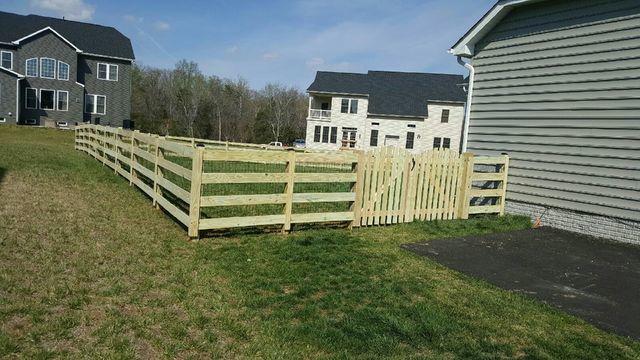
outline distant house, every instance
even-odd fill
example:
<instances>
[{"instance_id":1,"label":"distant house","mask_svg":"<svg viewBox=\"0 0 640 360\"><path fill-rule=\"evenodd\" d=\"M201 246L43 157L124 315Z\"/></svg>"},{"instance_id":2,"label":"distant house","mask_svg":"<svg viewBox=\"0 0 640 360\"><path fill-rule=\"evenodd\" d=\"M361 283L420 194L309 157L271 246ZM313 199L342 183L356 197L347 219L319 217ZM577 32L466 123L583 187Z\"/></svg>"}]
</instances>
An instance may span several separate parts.
<instances>
[{"instance_id":1,"label":"distant house","mask_svg":"<svg viewBox=\"0 0 640 360\"><path fill-rule=\"evenodd\" d=\"M366 74L356 73L318 72L314 81L308 89L310 97L306 139L307 148L315 149L336 150L342 148L369 149L384 146L402 147L416 153L435 148L446 148L459 149L466 94L463 89L463 76L442 74L414 73L371 71Z\"/></svg>"},{"instance_id":2,"label":"distant house","mask_svg":"<svg viewBox=\"0 0 640 360\"><path fill-rule=\"evenodd\" d=\"M577 1L569 0L506 0L499 2L453 46L450 52L459 57L459 62L468 57L466 67L470 69L468 142L464 147L475 153L490 155L506 153L512 158L507 196L507 210L540 218L544 224L593 235L640 243L640 0L604 0Z\"/></svg>"},{"instance_id":3,"label":"distant house","mask_svg":"<svg viewBox=\"0 0 640 360\"><path fill-rule=\"evenodd\" d=\"M134 55L130 40L114 28L78 22L33 15L24 16L0 11L0 124L14 123L55 127L73 127L76 123L88 122L114 126L130 127L131 69Z\"/></svg>"}]
</instances>

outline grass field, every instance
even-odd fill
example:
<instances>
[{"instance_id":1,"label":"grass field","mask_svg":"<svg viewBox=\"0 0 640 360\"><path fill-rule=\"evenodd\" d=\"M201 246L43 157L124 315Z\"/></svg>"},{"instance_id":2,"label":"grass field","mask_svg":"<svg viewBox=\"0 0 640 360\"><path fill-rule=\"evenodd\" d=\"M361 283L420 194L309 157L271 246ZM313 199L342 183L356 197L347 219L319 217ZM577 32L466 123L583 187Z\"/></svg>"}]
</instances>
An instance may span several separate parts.
<instances>
[{"instance_id":1,"label":"grass field","mask_svg":"<svg viewBox=\"0 0 640 360\"><path fill-rule=\"evenodd\" d=\"M583 321L516 294L506 292L401 250L399 244L433 238L521 229L529 226L528 220L520 217L489 218L464 221L417 223L380 228L299 231L290 236L257 234L205 239L197 243L187 242L185 230L155 208L141 193L87 155L73 150L73 134L69 132L2 126L0 136L0 357L46 358L53 357L122 358L178 357L183 358L255 357L268 358L364 358L385 357L408 358L640 358L640 344L596 329Z\"/></svg>"}]
</instances>

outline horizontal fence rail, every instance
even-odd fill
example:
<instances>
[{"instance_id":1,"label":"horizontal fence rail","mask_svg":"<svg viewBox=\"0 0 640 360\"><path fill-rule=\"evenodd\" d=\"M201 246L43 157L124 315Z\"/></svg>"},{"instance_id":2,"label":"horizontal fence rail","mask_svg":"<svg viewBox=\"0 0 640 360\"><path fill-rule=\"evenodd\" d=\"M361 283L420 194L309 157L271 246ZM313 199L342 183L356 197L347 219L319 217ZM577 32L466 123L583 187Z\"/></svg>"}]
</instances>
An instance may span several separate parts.
<instances>
[{"instance_id":1,"label":"horizontal fence rail","mask_svg":"<svg viewBox=\"0 0 640 360\"><path fill-rule=\"evenodd\" d=\"M381 148L367 153L355 151L314 153L292 151L272 151L256 145L218 142L184 138L167 137L96 125L82 125L75 128L75 148L87 153L125 178L152 199L154 206L161 208L186 227L190 237L198 237L201 231L220 230L247 227L272 227L288 233L294 224L341 223L354 227L395 224L416 221L463 219L475 214L504 214L509 157L475 157L472 153L459 154L450 150L434 150L415 156L400 148Z\"/></svg>"}]
</instances>

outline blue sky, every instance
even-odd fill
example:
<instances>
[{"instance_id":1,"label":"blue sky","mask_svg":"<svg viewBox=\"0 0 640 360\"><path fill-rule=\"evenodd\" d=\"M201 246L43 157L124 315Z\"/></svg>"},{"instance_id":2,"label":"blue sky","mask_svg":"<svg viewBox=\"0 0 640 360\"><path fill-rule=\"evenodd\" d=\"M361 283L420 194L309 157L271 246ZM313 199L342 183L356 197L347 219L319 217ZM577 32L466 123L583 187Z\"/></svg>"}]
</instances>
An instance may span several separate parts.
<instances>
[{"instance_id":1,"label":"blue sky","mask_svg":"<svg viewBox=\"0 0 640 360\"><path fill-rule=\"evenodd\" d=\"M177 1L141 0L3 0L0 10L25 14L30 13L75 19L116 27L132 40L138 63L170 69L181 58L197 61L203 72L229 78L243 77L257 89L270 81L304 89L311 83L316 70L360 72L375 70L464 73L453 57L446 52L453 43L490 8L495 0L388 0L384 1L350 0L279 0L261 1L181 0Z\"/></svg>"}]
</instances>

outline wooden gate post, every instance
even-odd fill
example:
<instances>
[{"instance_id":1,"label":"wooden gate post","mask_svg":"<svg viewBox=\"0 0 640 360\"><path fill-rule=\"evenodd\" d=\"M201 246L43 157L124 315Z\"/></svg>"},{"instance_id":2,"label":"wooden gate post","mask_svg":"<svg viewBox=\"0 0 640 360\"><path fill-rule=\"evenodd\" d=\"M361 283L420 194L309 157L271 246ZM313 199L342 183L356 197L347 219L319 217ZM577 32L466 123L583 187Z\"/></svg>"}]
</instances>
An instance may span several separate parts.
<instances>
[{"instance_id":1,"label":"wooden gate post","mask_svg":"<svg viewBox=\"0 0 640 360\"><path fill-rule=\"evenodd\" d=\"M503 173L503 179L501 182L501 188L502 192L499 199L500 203L500 216L504 216L505 211L507 184L509 165L510 160L508 155L503 155L504 159L504 163L502 166L501 173Z\"/></svg>"},{"instance_id":2,"label":"wooden gate post","mask_svg":"<svg viewBox=\"0 0 640 360\"><path fill-rule=\"evenodd\" d=\"M354 170L356 171L356 183L352 187L351 191L353 192L355 189L355 200L350 207L354 214L354 220L350 223L350 228L356 227L360 227L361 223L364 186L365 156L364 151L360 150L361 151L357 151L358 156L357 161L354 166Z\"/></svg>"},{"instance_id":3,"label":"wooden gate post","mask_svg":"<svg viewBox=\"0 0 640 360\"><path fill-rule=\"evenodd\" d=\"M205 147L196 145L192 161L192 172L191 179L189 219L188 234L190 238L199 238L200 209L202 184L203 162Z\"/></svg>"},{"instance_id":4,"label":"wooden gate post","mask_svg":"<svg viewBox=\"0 0 640 360\"><path fill-rule=\"evenodd\" d=\"M470 198L472 187L472 179L474 171L474 154L467 152L462 155L463 159L462 164L463 168L462 177L460 181L460 187L458 192L460 197L457 211L459 219L469 219L469 212L471 197Z\"/></svg>"}]
</instances>

